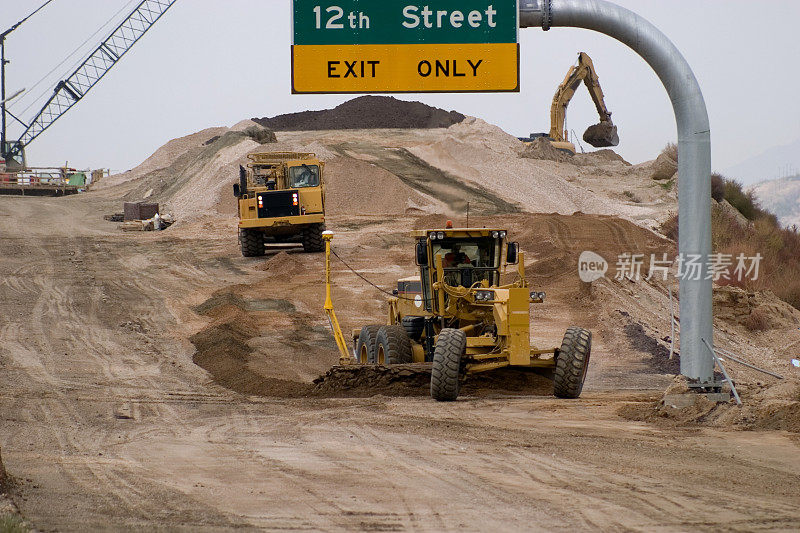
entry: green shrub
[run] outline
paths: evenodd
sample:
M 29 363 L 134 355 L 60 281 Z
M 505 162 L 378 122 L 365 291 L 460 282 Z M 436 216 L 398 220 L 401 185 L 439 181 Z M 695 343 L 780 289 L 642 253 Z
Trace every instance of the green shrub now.
M 744 319 L 743 324 L 748 330 L 753 332 L 758 331 L 765 331 L 770 328 L 770 324 L 768 316 L 762 309 L 758 308 L 752 310 L 748 316 Z
M 0 515 L 0 533 L 28 533 L 30 530 L 21 518 L 18 515 L 7 513 Z
M 756 216 L 756 207 L 754 199 L 751 194 L 746 194 L 742 189 L 741 185 L 734 181 L 726 180 L 724 184 L 724 198 L 744 216 L 749 220 L 754 220 Z
M 673 143 L 668 143 L 662 151 L 661 153 L 667 155 L 671 159 L 676 162 L 678 162 L 678 148 L 677 144 Z
M 777 216 L 763 209 L 755 196 L 752 192 L 744 192 L 741 185 L 735 181 L 727 179 L 717 174 L 722 181 L 724 190 L 724 198 L 746 218 L 749 220 L 754 221 L 761 219 L 769 219 L 771 224 L 775 226 L 779 226 L 779 224 Z M 712 176 L 712 197 L 714 194 L 714 176 Z
M 740 220 L 720 207 L 713 207 L 712 212 L 712 248 L 714 253 L 730 254 L 734 259 L 742 254 L 746 257 L 762 256 L 758 280 L 742 279 L 719 280 L 719 284 L 739 287 L 746 290 L 771 290 L 777 297 L 800 310 L 800 233 L 797 228 L 782 228 L 775 217 L 765 211 L 754 223 L 743 225 Z M 678 240 L 678 215 L 674 214 L 661 225 L 661 232 L 670 239 Z M 753 325 L 758 326 L 754 319 Z
M 725 179 L 719 174 L 715 173 L 711 175 L 711 192 L 712 198 L 718 202 L 721 202 L 725 197 Z

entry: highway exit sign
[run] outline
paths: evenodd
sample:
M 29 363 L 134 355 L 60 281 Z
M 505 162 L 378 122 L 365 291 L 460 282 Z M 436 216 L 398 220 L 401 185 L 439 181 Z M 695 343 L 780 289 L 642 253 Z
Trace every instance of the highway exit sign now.
M 513 92 L 519 89 L 518 0 L 433 0 L 417 3 L 406 0 L 293 0 L 292 89 L 294 93 L 465 92 Z

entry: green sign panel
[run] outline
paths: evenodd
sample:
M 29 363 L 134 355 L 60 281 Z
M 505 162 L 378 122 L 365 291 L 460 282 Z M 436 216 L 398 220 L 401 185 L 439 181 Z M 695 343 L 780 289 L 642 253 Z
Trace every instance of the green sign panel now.
M 413 0 L 293 0 L 294 45 L 366 45 L 389 44 L 470 44 L 518 43 L 518 0 L 430 0 L 417 3 Z

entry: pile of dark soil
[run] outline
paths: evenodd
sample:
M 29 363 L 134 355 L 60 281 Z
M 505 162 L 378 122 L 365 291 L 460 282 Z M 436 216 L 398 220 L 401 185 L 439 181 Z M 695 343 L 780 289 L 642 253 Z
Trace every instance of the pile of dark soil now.
M 419 364 L 388 366 L 336 366 L 315 380 L 309 392 L 312 396 L 337 397 L 369 397 L 377 395 L 392 396 L 426 396 L 430 394 L 430 382 L 431 370 L 430 365 Z M 470 376 L 462 384 L 460 396 L 518 395 L 532 395 L 549 396 L 553 394 L 553 384 L 551 379 L 535 373 L 511 369 L 504 369 Z
M 670 353 L 668 349 L 657 340 L 646 333 L 642 325 L 633 321 L 623 328 L 630 345 L 634 349 L 650 356 L 648 359 L 644 361 L 647 366 L 645 372 L 649 373 L 666 374 L 680 374 L 680 358 L 679 354 L 675 354 L 672 360 L 669 357 Z
M 358 129 L 413 129 L 446 128 L 463 121 L 465 116 L 454 111 L 447 111 L 429 106 L 419 102 L 409 102 L 383 96 L 363 96 L 344 103 L 333 109 L 318 111 L 310 111 L 281 115 L 275 117 L 253 118 L 252 121 L 273 131 L 302 131 Z
M 418 365 L 405 365 L 388 367 L 352 365 L 354 366 L 335 366 L 323 375 L 314 380 L 313 385 L 309 391 L 311 395 L 329 397 L 368 397 L 380 394 L 387 396 L 421 396 L 429 393 L 430 375 L 430 368 Z

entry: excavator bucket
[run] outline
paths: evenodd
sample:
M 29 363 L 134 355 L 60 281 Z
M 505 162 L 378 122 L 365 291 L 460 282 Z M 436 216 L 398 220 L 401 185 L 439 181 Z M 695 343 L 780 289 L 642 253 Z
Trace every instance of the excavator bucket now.
M 596 148 L 603 148 L 617 146 L 619 145 L 619 139 L 617 127 L 611 121 L 603 121 L 599 123 L 591 126 L 585 132 L 583 137 L 584 141 Z

